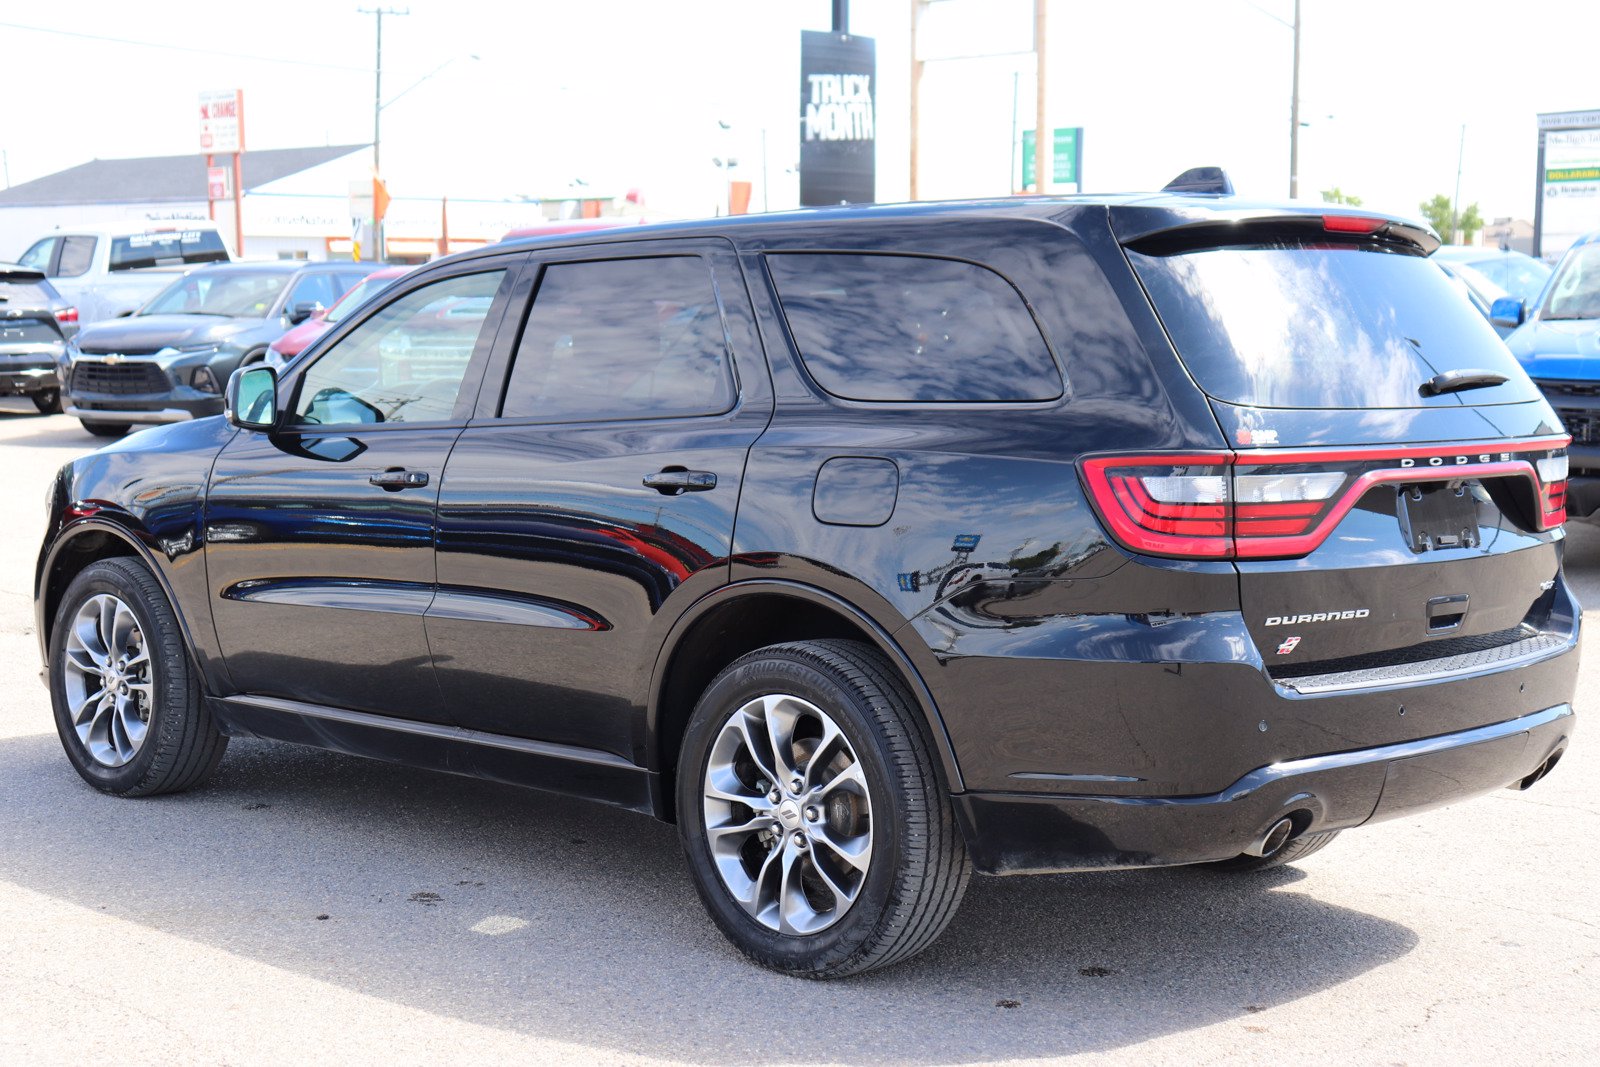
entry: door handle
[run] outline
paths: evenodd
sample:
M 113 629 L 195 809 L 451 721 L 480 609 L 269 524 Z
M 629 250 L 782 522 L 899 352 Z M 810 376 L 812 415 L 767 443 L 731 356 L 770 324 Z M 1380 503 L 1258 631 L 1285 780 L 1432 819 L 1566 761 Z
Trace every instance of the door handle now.
M 408 471 L 402 468 L 392 468 L 379 473 L 372 474 L 369 478 L 369 482 L 388 491 L 399 491 L 403 489 L 428 486 L 430 478 L 428 472 L 416 471 Z
M 643 486 L 657 490 L 664 495 L 677 495 L 687 492 L 700 492 L 714 489 L 718 483 L 716 473 L 705 471 L 689 470 L 681 468 L 667 468 L 655 474 L 645 476 L 642 481 Z

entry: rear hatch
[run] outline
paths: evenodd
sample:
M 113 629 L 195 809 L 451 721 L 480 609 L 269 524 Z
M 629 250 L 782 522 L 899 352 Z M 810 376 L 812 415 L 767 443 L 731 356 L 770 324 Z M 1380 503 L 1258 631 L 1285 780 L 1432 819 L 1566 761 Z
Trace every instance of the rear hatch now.
M 0 271 L 0 356 L 31 355 L 58 350 L 63 341 L 63 328 L 56 315 L 56 301 L 42 274 L 31 271 Z
M 1493 331 L 1427 255 L 1437 243 L 1430 234 L 1395 220 L 1310 214 L 1149 228 L 1136 209 L 1113 209 L 1127 255 L 1187 372 L 1208 398 L 1229 446 L 1215 454 L 1134 462 L 1125 457 L 1092 460 L 1085 468 L 1095 494 L 1115 505 L 1120 538 L 1142 552 L 1235 559 L 1245 620 L 1269 672 L 1281 683 L 1304 690 L 1397 681 L 1448 662 L 1469 666 L 1535 650 L 1550 626 L 1564 509 L 1567 441 L 1553 412 Z

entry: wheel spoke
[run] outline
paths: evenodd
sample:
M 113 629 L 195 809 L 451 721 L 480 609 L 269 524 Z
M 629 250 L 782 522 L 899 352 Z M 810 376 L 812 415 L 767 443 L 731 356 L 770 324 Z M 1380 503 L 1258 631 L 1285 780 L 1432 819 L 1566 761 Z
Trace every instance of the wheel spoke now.
M 864 798 L 868 796 L 864 772 L 859 761 L 853 759 L 851 764 L 818 788 L 817 795 L 824 798 L 837 789 L 846 788 Z
M 781 770 L 774 757 L 764 729 L 760 729 L 753 731 L 745 710 L 741 709 L 730 722 L 729 726 L 736 730 L 752 762 L 763 772 L 769 783 L 775 783 Z
M 834 910 L 841 914 L 853 901 L 861 883 L 857 882 L 855 888 L 847 888 L 828 868 L 827 863 L 820 861 L 814 852 L 812 866 L 834 898 Z
M 824 822 L 812 831 L 813 840 L 855 870 L 864 874 L 870 864 L 871 856 L 871 832 L 870 827 L 862 834 L 855 837 L 842 840 L 836 837 L 829 831 Z
M 744 837 L 771 828 L 773 823 L 770 817 L 759 815 L 744 822 L 707 827 L 707 835 L 712 841 L 714 850 L 720 848 L 719 842 L 731 836 Z
M 826 718 L 822 720 L 823 734 L 807 762 L 804 778 L 804 786 L 808 789 L 815 788 L 819 783 L 816 778 L 831 761 L 831 752 L 844 744 L 843 734 L 832 720 Z
M 761 701 L 766 734 L 775 759 L 774 770 L 783 777 L 782 781 L 786 782 L 796 774 L 794 754 L 794 727 L 799 715 L 790 709 L 791 698 L 779 696 L 765 696 Z

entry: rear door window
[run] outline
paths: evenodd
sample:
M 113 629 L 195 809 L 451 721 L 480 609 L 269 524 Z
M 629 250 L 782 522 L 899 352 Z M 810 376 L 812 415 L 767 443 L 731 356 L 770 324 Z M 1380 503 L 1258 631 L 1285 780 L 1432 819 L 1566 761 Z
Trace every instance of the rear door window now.
M 685 255 L 551 264 L 545 267 L 514 360 L 500 416 L 570 421 L 681 417 L 720 414 L 733 408 L 735 392 L 727 337 L 708 262 L 700 256 Z
M 56 237 L 49 237 L 36 242 L 17 260 L 21 265 L 33 268 L 43 273 L 49 273 L 52 257 L 60 238 Z
M 1362 246 L 1283 245 L 1211 248 L 1163 256 L 1127 252 L 1181 359 L 1202 389 L 1214 399 L 1237 405 L 1284 408 L 1403 408 L 1511 403 L 1537 399 L 1539 394 L 1485 319 L 1454 289 L 1452 281 L 1427 258 Z M 1439 373 L 1465 369 L 1491 371 L 1509 379 L 1502 385 L 1440 395 L 1424 395 L 1421 386 Z
M 828 393 L 847 400 L 886 402 L 1020 402 L 1052 400 L 1064 395 L 1062 376 L 1023 296 L 1000 274 L 972 262 L 919 256 L 833 253 L 773 253 L 765 257 L 792 335 L 808 373 Z
M 213 230 L 191 230 L 139 234 L 111 239 L 108 268 L 113 271 L 136 269 L 155 266 L 194 264 L 229 260 L 229 256 L 219 234 Z

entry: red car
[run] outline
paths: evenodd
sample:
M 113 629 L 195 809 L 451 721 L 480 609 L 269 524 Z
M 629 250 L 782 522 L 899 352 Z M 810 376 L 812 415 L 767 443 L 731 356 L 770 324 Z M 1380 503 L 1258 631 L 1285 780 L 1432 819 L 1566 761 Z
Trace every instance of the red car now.
M 414 268 L 407 266 L 392 266 L 377 269 L 347 291 L 330 307 L 315 314 L 284 334 L 269 347 L 264 361 L 279 369 L 367 299 Z

